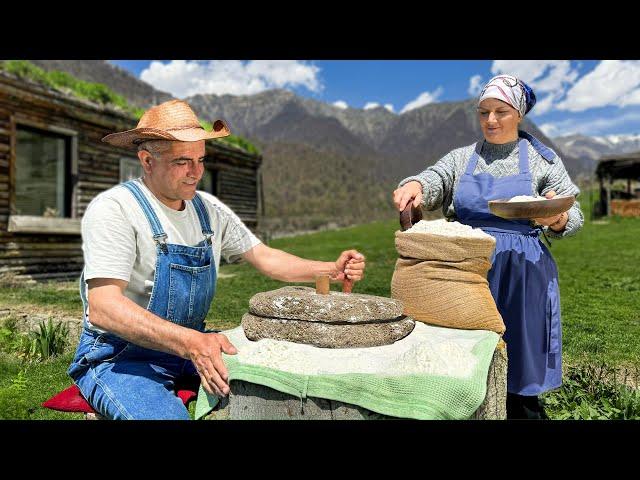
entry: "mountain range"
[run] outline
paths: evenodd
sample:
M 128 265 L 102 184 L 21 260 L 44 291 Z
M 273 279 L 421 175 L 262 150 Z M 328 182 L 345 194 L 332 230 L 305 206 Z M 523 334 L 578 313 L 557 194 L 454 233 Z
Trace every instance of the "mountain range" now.
M 433 103 L 397 115 L 381 107 L 370 109 L 341 108 L 324 102 L 299 96 L 288 90 L 275 89 L 252 95 L 196 95 L 185 99 L 202 119 L 211 121 L 222 117 L 233 133 L 245 137 L 259 148 L 263 156 L 263 170 L 266 224 L 275 230 L 315 228 L 328 223 L 343 225 L 396 216 L 391 201 L 392 192 L 402 178 L 418 173 L 455 148 L 473 143 L 483 137 L 476 116 L 474 100 Z M 158 90 L 122 69 L 106 61 L 63 61 L 41 60 L 32 62 L 43 68 L 66 71 L 83 80 L 103 83 L 135 105 L 145 108 L 172 98 L 170 94 Z M 550 139 L 526 117 L 521 127 L 560 154 L 572 177 L 590 175 L 596 156 L 614 146 L 584 137 L 562 137 Z
M 566 136 L 554 137 L 553 140 L 563 151 L 569 151 L 578 159 L 585 164 L 585 168 L 592 170 L 595 169 L 598 159 L 604 156 L 611 155 L 631 153 L 640 151 L 640 134 L 595 136 L 587 136 L 575 134 Z

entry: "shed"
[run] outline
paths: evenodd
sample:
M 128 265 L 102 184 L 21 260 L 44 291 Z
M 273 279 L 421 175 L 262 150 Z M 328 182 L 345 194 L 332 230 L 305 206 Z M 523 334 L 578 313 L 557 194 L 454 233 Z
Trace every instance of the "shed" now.
M 137 121 L 131 116 L 114 107 L 97 104 L 52 89 L 35 82 L 0 71 L 0 277 L 9 277 L 18 281 L 78 278 L 83 266 L 80 230 L 80 220 L 89 202 L 99 193 L 123 181 L 139 176 L 142 171 L 135 152 L 111 146 L 100 141 L 108 133 L 135 128 Z M 260 168 L 262 157 L 218 141 L 208 141 L 206 145 L 205 174 L 198 188 L 213 194 L 226 204 L 254 231 L 258 228 L 258 217 L 262 209 Z
M 599 181 L 600 189 L 600 200 L 596 209 L 600 215 L 640 216 L 640 188 L 632 188 L 633 182 L 640 182 L 640 152 L 605 156 L 599 159 L 596 169 L 596 175 Z M 626 189 L 613 189 L 613 180 L 626 180 Z

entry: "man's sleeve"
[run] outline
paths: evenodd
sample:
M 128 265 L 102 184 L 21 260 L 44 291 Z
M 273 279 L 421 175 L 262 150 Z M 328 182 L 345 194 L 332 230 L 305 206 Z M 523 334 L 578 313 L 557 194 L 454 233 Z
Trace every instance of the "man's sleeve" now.
M 136 256 L 136 243 L 135 232 L 130 222 L 124 214 L 121 207 L 115 200 L 108 198 L 98 198 L 89 206 L 82 219 L 81 226 L 85 267 L 85 280 L 96 278 L 110 278 L 129 281 Z
M 221 254 L 227 262 L 232 263 L 238 259 L 243 254 L 262 242 L 249 230 L 249 229 L 236 214 L 227 207 L 220 210 L 225 224 L 221 245 Z

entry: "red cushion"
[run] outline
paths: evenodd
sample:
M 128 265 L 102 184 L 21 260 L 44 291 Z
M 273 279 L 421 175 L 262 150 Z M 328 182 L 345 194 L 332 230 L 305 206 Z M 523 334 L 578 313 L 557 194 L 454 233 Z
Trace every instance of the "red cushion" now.
M 43 403 L 42 404 L 43 407 L 55 410 L 70 412 L 76 412 L 95 413 L 95 411 L 88 403 L 81 394 L 79 389 L 74 383 L 72 386 L 55 395 L 51 398 Z
M 95 413 L 95 411 L 84 398 L 80 392 L 79 388 L 74 384 L 41 404 L 43 407 L 55 410 L 69 412 L 76 412 Z M 194 390 L 184 389 L 186 390 L 178 390 L 177 393 L 185 406 L 192 400 L 196 398 L 197 394 Z

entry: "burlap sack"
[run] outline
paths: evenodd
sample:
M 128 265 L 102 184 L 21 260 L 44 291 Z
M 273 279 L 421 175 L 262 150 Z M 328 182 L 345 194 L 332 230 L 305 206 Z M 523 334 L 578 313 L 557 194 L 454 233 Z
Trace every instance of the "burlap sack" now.
M 403 301 L 405 314 L 413 318 L 430 324 L 461 329 L 478 329 L 489 330 L 502 334 L 505 330 L 505 326 L 488 286 L 487 274 L 491 266 L 490 258 L 495 248 L 495 241 L 494 237 L 484 238 L 452 237 L 425 233 L 403 232 L 397 231 L 395 235 L 395 244 L 400 257 L 397 261 L 391 284 L 391 297 Z

